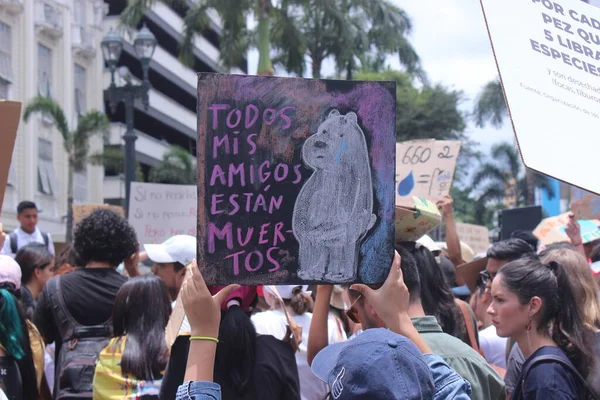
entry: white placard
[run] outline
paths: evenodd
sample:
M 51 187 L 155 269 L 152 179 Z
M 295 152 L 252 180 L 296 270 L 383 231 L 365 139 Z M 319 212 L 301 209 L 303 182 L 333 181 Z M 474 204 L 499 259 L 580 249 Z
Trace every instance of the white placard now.
M 172 236 L 183 234 L 196 236 L 197 222 L 197 187 L 193 185 L 175 185 L 132 182 L 129 217 L 129 221 L 136 231 L 139 241 L 143 244 L 152 244 L 161 243 Z
M 600 194 L 600 181 L 595 174 L 600 137 L 597 132 L 600 125 L 600 41 L 600 10 L 579 0 L 480 0 L 482 6 L 509 108 L 512 121 L 524 163 L 527 167 L 594 192 Z

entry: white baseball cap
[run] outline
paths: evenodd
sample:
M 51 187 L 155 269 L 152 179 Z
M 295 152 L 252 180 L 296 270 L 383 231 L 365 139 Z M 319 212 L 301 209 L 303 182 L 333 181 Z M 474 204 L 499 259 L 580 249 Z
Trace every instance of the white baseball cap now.
M 312 293 L 309 291 L 307 291 L 309 285 L 274 285 L 275 288 L 283 300 L 284 299 L 291 299 L 294 295 L 293 293 L 295 288 L 300 288 L 302 292 L 306 293 L 310 295 Z M 274 295 L 272 291 L 268 286 L 264 286 L 264 291 L 272 295 Z
M 21 281 L 22 273 L 21 268 L 17 262 L 11 257 L 6 255 L 0 255 L 0 282 L 7 282 L 13 284 L 17 290 L 21 288 Z
M 177 235 L 168 239 L 161 244 L 145 244 L 144 248 L 147 253 L 149 259 L 155 263 L 171 263 L 178 262 L 184 265 L 188 265 L 196 256 L 197 248 L 197 242 L 195 236 L 185 235 Z

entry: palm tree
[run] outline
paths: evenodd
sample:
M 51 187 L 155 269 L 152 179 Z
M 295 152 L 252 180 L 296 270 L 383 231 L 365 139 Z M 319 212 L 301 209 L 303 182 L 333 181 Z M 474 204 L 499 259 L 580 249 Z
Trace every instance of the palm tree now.
M 481 91 L 476 99 L 473 113 L 475 121 L 478 127 L 482 128 L 489 122 L 493 126 L 497 128 L 502 127 L 505 119 L 508 115 L 508 110 L 506 104 L 502 87 L 500 80 L 498 78 L 487 83 Z
M 149 175 L 149 181 L 155 183 L 192 185 L 196 183 L 196 175 L 195 160 L 189 152 L 183 148 L 178 146 L 172 146 L 163 156 L 163 158 L 158 165 L 152 168 Z
M 26 123 L 32 114 L 37 113 L 41 114 L 51 119 L 62 137 L 64 149 L 67 155 L 68 163 L 67 208 L 67 219 L 66 242 L 72 241 L 73 233 L 73 211 L 74 173 L 84 169 L 89 160 L 89 141 L 91 137 L 97 134 L 101 134 L 106 142 L 108 139 L 110 123 L 105 114 L 97 110 L 91 110 L 79 118 L 75 130 L 70 130 L 68 124 L 61 106 L 52 99 L 47 97 L 36 97 L 27 105 L 24 111 L 23 119 Z
M 547 176 L 530 171 L 531 175 L 523 174 L 523 167 L 517 149 L 509 143 L 500 143 L 493 146 L 491 151 L 492 157 L 497 163 L 486 162 L 475 172 L 472 182 L 472 189 L 481 191 L 475 205 L 475 218 L 480 222 L 484 221 L 488 207 L 502 202 L 508 197 L 514 197 L 517 207 L 532 204 L 531 200 L 534 196 L 531 189 L 539 188 L 545 190 L 549 198 L 556 196 L 550 180 Z M 531 178 L 531 185 L 527 182 Z
M 346 79 L 352 79 L 353 72 L 359 68 L 359 64 L 364 68 L 370 60 L 384 57 L 389 54 L 398 54 L 401 62 L 409 73 L 424 76 L 417 53 L 407 39 L 413 26 L 406 12 L 385 0 L 298 0 L 282 7 L 279 12 L 283 17 L 278 18 L 272 29 L 272 44 L 277 53 L 275 62 L 284 66 L 287 71 L 302 75 L 304 71 L 306 58 L 310 59 L 312 78 L 320 78 L 323 61 L 329 57 L 334 57 L 339 70 L 347 70 Z M 289 44 L 297 43 L 298 51 L 293 53 L 288 52 Z
M 262 75 L 273 75 L 273 70 L 270 55 L 270 31 L 273 20 L 283 16 L 270 0 L 200 0 L 194 2 L 187 12 L 184 18 L 183 40 L 180 46 L 180 58 L 186 65 L 193 65 L 193 42 L 195 35 L 204 31 L 209 25 L 210 20 L 207 12 L 210 8 L 217 12 L 223 23 L 223 30 L 220 40 L 220 54 L 224 66 L 230 68 L 239 64 L 251 46 L 257 47 L 259 51 L 259 58 L 258 73 Z M 155 4 L 157 0 L 131 0 L 121 15 L 121 23 L 130 27 L 135 27 L 140 23 L 145 13 Z M 246 17 L 253 12 L 258 22 L 256 33 L 249 31 L 246 24 Z M 167 5 L 180 5 L 187 3 L 180 0 L 160 0 Z M 294 44 L 285 48 L 290 51 L 295 51 Z M 280 7 L 287 5 L 288 1 L 282 1 Z M 257 38 L 255 45 L 254 40 L 255 34 Z

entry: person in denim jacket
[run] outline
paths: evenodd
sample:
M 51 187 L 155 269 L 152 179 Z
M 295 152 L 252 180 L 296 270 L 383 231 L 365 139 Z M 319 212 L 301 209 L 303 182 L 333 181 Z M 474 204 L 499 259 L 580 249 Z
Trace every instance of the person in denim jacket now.
M 366 298 L 389 329 L 376 329 L 365 332 L 353 341 L 326 347 L 313 361 L 313 370 L 316 375 L 330 384 L 331 395 L 338 400 L 346 398 L 360 398 L 358 391 L 366 398 L 381 397 L 382 384 L 399 399 L 419 399 L 424 398 L 465 400 L 470 398 L 470 385 L 453 370 L 438 356 L 434 355 L 413 326 L 407 312 L 409 300 L 408 290 L 403 280 L 400 268 L 400 256 L 396 253 L 388 278 L 380 289 L 373 290 L 363 285 L 354 285 L 353 289 L 360 291 Z M 222 300 L 238 285 L 230 285 L 212 298 L 198 270 L 194 268 L 193 276 L 185 282 L 182 291 L 182 300 L 194 335 L 205 339 L 192 341 L 186 372 L 185 383 L 179 387 L 176 400 L 212 400 L 221 399 L 220 387 L 212 381 L 216 342 L 209 338 L 217 338 L 220 314 L 219 309 Z M 365 354 L 375 354 L 372 350 L 366 353 L 360 342 L 369 342 L 372 349 L 379 349 L 377 364 L 367 361 Z M 395 365 L 394 370 L 380 363 Z M 366 387 L 357 384 L 366 380 Z M 372 367 L 378 365 L 377 370 Z

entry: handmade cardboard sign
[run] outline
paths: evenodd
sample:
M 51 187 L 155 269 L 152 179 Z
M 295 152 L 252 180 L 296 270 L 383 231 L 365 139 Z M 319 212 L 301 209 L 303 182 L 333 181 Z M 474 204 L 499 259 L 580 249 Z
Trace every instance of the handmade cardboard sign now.
M 396 228 L 395 237 L 396 241 L 414 241 L 433 229 L 441 223 L 441 215 L 436 205 L 432 202 L 424 198 L 412 197 L 410 205 L 396 205 Z
M 578 0 L 480 0 L 484 14 L 510 115 L 524 164 L 530 168 L 600 195 L 600 181 L 596 175 L 597 150 L 600 146 L 600 137 L 595 133 L 600 122 L 600 80 L 600 63 L 598 56 L 600 9 Z
M 475 254 L 487 252 L 490 243 L 489 240 L 489 232 L 487 227 L 478 225 L 463 223 L 456 223 L 456 227 L 459 238 L 471 247 Z
M 123 207 L 119 206 L 112 205 L 106 204 L 73 204 L 73 222 L 75 226 L 84 219 L 97 209 L 105 208 L 115 212 L 121 216 L 121 217 L 125 218 Z
M 565 229 L 569 221 L 569 213 L 565 213 L 558 216 L 544 219 L 536 228 L 533 233 L 540 241 L 545 246 L 558 242 L 569 242 Z M 580 234 L 582 238 L 582 242 L 585 244 L 600 238 L 600 228 L 599 230 L 600 221 L 596 220 L 578 220 L 580 227 Z
M 182 234 L 196 236 L 197 194 L 196 185 L 178 185 L 131 182 L 131 196 L 128 219 L 132 226 L 136 231 L 138 239 L 142 244 L 156 244 L 161 243 L 173 236 Z
M 572 187 L 571 208 L 577 219 L 587 220 L 590 219 L 600 219 L 600 196 L 594 194 L 581 189 L 576 188 Z
M 390 82 L 335 81 L 211 74 L 200 73 L 198 88 L 198 263 L 208 284 L 274 284 L 384 282 L 393 256 L 394 228 L 395 84 Z
M 14 147 L 21 114 L 21 103 L 19 102 L 0 100 L 0 186 L 0 211 L 1 211 L 11 163 L 12 155 Z
M 396 204 L 410 206 L 413 196 L 430 199 L 434 201 L 448 194 L 451 186 L 461 143 L 460 141 L 437 141 L 432 139 L 402 142 L 395 145 L 397 155 L 396 164 Z

